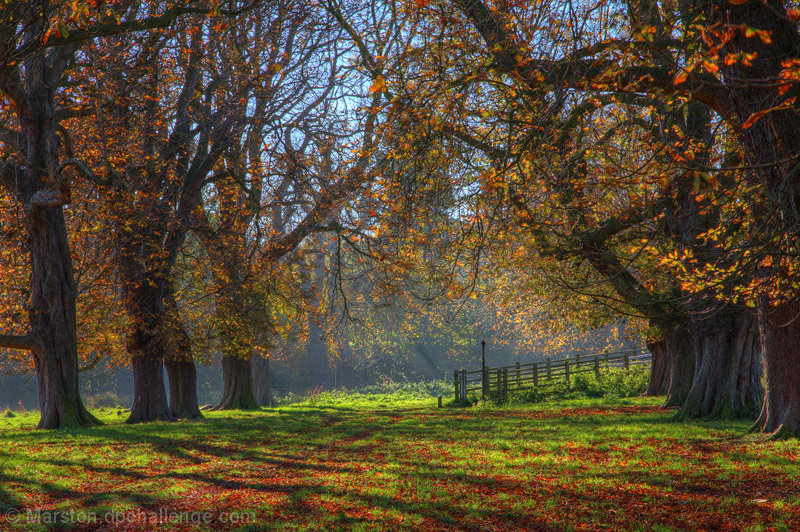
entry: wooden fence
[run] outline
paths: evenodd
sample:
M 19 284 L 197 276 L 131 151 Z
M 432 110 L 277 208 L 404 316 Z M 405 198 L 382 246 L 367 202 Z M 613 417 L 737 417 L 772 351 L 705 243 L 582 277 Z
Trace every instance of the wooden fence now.
M 635 349 L 615 352 L 581 355 L 574 354 L 560 359 L 552 360 L 548 357 L 542 362 L 521 364 L 519 362 L 511 366 L 491 367 L 470 371 L 462 369 L 454 371 L 454 393 L 456 401 L 467 400 L 469 396 L 478 397 L 495 396 L 502 400 L 507 400 L 509 392 L 547 386 L 561 382 L 566 382 L 568 389 L 571 384 L 571 379 L 577 374 L 594 372 L 599 379 L 601 368 L 620 367 L 627 369 L 634 365 L 651 363 L 651 353 L 638 353 Z

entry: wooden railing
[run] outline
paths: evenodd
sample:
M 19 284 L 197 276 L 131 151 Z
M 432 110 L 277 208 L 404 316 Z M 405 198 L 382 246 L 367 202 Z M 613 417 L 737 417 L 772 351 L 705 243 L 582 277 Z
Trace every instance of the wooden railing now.
M 571 379 L 577 374 L 594 372 L 598 379 L 602 368 L 618 367 L 628 369 L 633 365 L 651 363 L 651 353 L 638 353 L 635 349 L 615 352 L 581 355 L 574 354 L 563 358 L 552 360 L 548 357 L 545 361 L 525 364 L 517 363 L 511 366 L 491 367 L 475 370 L 454 370 L 454 393 L 456 401 L 467 400 L 470 396 L 475 397 L 495 396 L 501 400 L 507 400 L 508 392 L 547 386 L 561 382 L 566 382 L 568 388 L 571 384 Z

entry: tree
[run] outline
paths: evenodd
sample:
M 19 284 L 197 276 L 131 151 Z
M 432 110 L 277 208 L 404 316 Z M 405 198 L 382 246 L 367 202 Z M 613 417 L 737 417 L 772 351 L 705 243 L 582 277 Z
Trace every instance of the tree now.
M 474 165 L 479 159 L 469 153 L 483 152 L 485 169 L 479 180 L 490 205 L 507 204 L 511 209 L 504 230 L 513 232 L 520 221 L 535 238 L 525 240 L 544 254 L 586 262 L 615 290 L 616 297 L 664 331 L 672 361 L 671 389 L 666 405 L 682 405 L 681 417 L 725 416 L 752 417 L 760 404 L 760 385 L 755 372 L 758 366 L 750 315 L 740 308 L 719 305 L 719 299 L 736 291 L 730 284 L 717 291 L 693 288 L 658 263 L 643 264 L 637 258 L 647 246 L 633 246 L 631 234 L 659 239 L 662 253 L 695 254 L 699 263 L 715 261 L 720 251 L 700 242 L 701 235 L 725 223 L 713 201 L 725 196 L 721 187 L 698 186 L 713 149 L 710 118 L 706 106 L 675 99 L 671 76 L 661 91 L 635 97 L 634 71 L 654 75 L 679 63 L 680 51 L 671 56 L 662 49 L 649 49 L 640 25 L 663 37 L 663 25 L 647 4 L 627 6 L 633 33 L 629 39 L 610 39 L 595 47 L 577 48 L 595 34 L 557 27 L 545 29 L 540 20 L 548 12 L 508 6 L 488 7 L 481 2 L 454 2 L 467 19 L 467 27 L 456 17 L 442 15 L 442 6 L 430 9 L 441 28 L 427 44 L 428 50 L 438 51 L 430 106 L 451 109 L 450 126 L 433 125 L 463 145 Z M 629 178 L 607 170 L 609 148 L 624 134 L 645 135 L 638 148 L 653 153 L 650 160 L 631 150 L 623 162 Z M 636 50 L 639 69 L 619 72 L 617 62 L 582 61 L 584 56 L 604 52 L 623 44 Z M 647 279 L 656 270 L 667 276 L 660 289 Z M 719 312 L 726 314 L 716 327 L 706 318 Z M 641 175 L 644 196 L 629 186 Z M 607 27 L 598 27 L 598 40 L 615 32 Z M 718 96 L 713 89 L 706 94 L 694 95 L 710 102 Z M 485 220 L 497 215 L 496 207 L 486 207 Z M 627 113 L 616 119 L 612 109 L 627 109 Z M 586 28 L 595 24 L 588 6 Z M 730 328 L 728 340 L 719 338 Z M 711 370 L 719 364 L 727 370 Z M 655 217 L 660 224 L 647 223 Z M 619 84 L 634 88 L 618 89 Z
M 128 423 L 202 417 L 197 404 L 196 375 L 189 339 L 178 313 L 172 270 L 190 225 L 192 213 L 200 205 L 202 190 L 225 151 L 237 143 L 244 126 L 246 104 L 251 85 L 241 82 L 246 73 L 234 76 L 233 66 L 219 61 L 225 24 L 233 21 L 221 16 L 216 26 L 205 20 L 187 17 L 173 30 L 156 31 L 145 35 L 127 35 L 96 44 L 86 52 L 94 67 L 81 73 L 89 94 L 114 94 L 116 104 L 109 109 L 99 108 L 91 131 L 85 131 L 84 142 L 96 152 L 97 181 L 110 214 L 109 224 L 116 237 L 115 255 L 122 286 L 122 297 L 129 320 L 128 347 L 134 374 L 134 402 Z M 170 405 L 162 382 L 164 365 L 170 385 Z M 141 84 L 129 78 L 133 72 L 144 80 Z M 130 136 L 135 130 L 140 135 L 135 139 Z
M 0 92 L 14 110 L 16 124 L 3 124 L 4 157 L 0 171 L 0 183 L 24 208 L 31 277 L 31 297 L 28 310 L 29 330 L 23 335 L 0 335 L 0 346 L 31 351 L 37 376 L 41 418 L 37 427 L 52 429 L 97 425 L 99 421 L 86 410 L 79 395 L 76 320 L 76 293 L 72 259 L 62 207 L 70 201 L 70 181 L 64 174 L 70 163 L 63 161 L 57 133 L 56 96 L 63 75 L 76 49 L 75 44 L 42 48 L 41 41 L 47 30 L 50 17 L 42 14 L 46 6 L 9 4 L 0 9 L 0 17 L 3 21 L 3 47 L 6 52 L 0 72 Z

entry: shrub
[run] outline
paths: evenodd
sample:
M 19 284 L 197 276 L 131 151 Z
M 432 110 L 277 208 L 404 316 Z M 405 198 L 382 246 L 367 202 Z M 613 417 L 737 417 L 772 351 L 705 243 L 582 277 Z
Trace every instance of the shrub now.
M 451 397 L 453 393 L 452 386 L 443 380 L 437 380 L 418 382 L 397 382 L 386 380 L 378 384 L 363 386 L 347 389 L 324 391 L 320 389 L 311 390 L 303 397 L 291 393 L 276 399 L 276 404 L 282 405 L 305 401 L 314 404 L 337 404 L 346 403 L 354 400 L 361 401 L 376 401 L 387 402 L 428 399 L 440 396 L 444 398 Z
M 89 396 L 85 398 L 84 402 L 87 408 L 95 409 L 114 408 L 122 408 L 123 403 L 127 402 L 113 391 L 105 391 L 92 396 Z
M 511 396 L 510 400 L 523 403 L 537 403 L 549 400 L 580 398 L 622 398 L 642 395 L 646 390 L 649 382 L 650 368 L 645 365 L 636 365 L 627 370 L 623 368 L 602 368 L 599 378 L 593 373 L 579 373 L 572 378 L 571 387 L 567 387 L 566 382 L 558 382 L 550 385 L 515 393 Z

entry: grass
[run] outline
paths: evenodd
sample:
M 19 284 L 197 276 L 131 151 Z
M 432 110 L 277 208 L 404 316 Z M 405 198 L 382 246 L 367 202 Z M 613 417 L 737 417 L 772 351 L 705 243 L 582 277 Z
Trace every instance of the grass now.
M 499 530 L 506 529 L 585 530 L 792 530 L 800 519 L 800 467 L 797 442 L 760 442 L 744 437 L 748 422 L 674 424 L 654 399 L 574 399 L 527 405 L 495 406 L 481 403 L 471 408 L 435 408 L 436 399 L 393 395 L 318 395 L 308 402 L 257 412 L 209 412 L 207 421 L 125 426 L 114 409 L 95 412 L 108 424 L 100 428 L 55 433 L 32 430 L 38 418 L 32 413 L 0 419 L 0 530 L 98 530 L 262 530 L 266 528 Z

